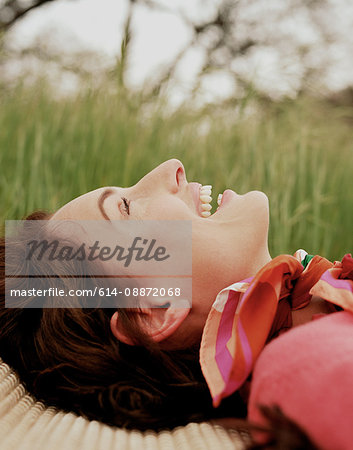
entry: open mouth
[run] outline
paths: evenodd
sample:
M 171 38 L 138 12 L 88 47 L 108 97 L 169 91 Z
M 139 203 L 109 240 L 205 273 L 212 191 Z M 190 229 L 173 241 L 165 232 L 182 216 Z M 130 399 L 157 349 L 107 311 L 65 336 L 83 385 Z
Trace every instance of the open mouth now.
M 223 192 L 223 194 L 219 194 L 217 198 L 217 202 L 218 206 L 215 212 L 212 215 L 212 203 L 211 205 L 212 197 L 212 185 L 202 185 L 199 183 L 189 183 L 192 188 L 194 200 L 196 206 L 196 210 L 199 216 L 206 218 L 212 217 L 229 201 L 231 197 L 237 194 L 233 191 L 228 189 Z
M 204 185 L 200 187 L 199 191 L 200 213 L 202 217 L 206 218 L 212 215 L 211 211 L 212 209 L 211 200 L 212 202 L 212 185 Z M 222 200 L 222 194 L 219 194 L 217 200 L 218 205 L 219 205 L 220 205 Z M 219 209 L 219 206 L 218 206 L 217 210 Z

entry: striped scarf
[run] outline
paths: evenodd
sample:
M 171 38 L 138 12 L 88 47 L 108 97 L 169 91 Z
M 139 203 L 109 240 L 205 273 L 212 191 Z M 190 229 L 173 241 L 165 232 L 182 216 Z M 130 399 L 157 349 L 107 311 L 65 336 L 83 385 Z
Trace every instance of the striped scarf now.
M 353 260 L 351 254 L 346 254 L 341 262 L 337 261 L 333 263 L 318 255 L 313 256 L 301 249 L 290 255 L 279 255 L 263 267 L 255 276 L 230 285 L 219 292 L 207 318 L 202 337 L 200 351 L 200 365 L 211 394 L 214 408 L 220 405 L 221 400 L 235 392 L 247 380 L 262 349 L 269 341 L 292 326 L 291 310 L 296 310 L 308 306 L 313 295 L 321 297 L 332 305 L 332 312 L 343 309 L 353 312 Z

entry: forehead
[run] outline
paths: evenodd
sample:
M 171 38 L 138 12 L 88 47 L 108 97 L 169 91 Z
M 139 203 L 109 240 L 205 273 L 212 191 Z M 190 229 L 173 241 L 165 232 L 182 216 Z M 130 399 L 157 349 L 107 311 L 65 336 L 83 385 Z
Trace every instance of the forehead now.
M 103 219 L 102 214 L 99 209 L 98 205 L 98 201 L 101 195 L 108 189 L 113 191 L 113 195 L 116 195 L 119 190 L 120 193 L 120 189 L 115 187 L 102 187 L 84 194 L 72 200 L 66 204 L 62 206 L 59 210 L 55 212 L 51 219 L 58 220 L 67 220 L 71 219 L 75 220 L 99 220 Z

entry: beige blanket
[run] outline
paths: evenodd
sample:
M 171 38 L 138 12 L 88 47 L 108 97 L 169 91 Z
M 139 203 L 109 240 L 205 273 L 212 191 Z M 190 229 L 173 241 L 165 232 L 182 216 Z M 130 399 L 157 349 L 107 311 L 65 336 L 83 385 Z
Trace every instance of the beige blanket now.
M 224 428 L 208 422 L 198 423 L 190 423 L 186 426 L 158 433 L 151 431 L 144 432 L 136 431 L 129 431 L 108 426 L 97 421 L 89 421 L 72 413 L 63 413 L 51 407 L 46 407 L 29 395 L 17 376 L 11 368 L 0 359 L 0 450 L 6 450 L 72 450 L 135 450 L 139 449 L 154 450 L 207 450 L 224 449 L 241 450 L 245 448 L 246 433 Z

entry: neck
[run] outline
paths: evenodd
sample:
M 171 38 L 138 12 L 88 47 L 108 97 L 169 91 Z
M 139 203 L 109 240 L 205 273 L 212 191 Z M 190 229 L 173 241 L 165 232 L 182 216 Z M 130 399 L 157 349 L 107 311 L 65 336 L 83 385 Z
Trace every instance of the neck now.
M 267 246 L 263 252 L 264 253 L 259 254 L 255 261 L 254 259 L 252 270 L 252 274 L 254 275 L 267 264 L 272 260 L 271 254 L 270 256 Z

